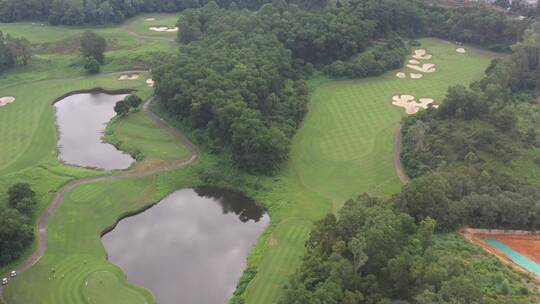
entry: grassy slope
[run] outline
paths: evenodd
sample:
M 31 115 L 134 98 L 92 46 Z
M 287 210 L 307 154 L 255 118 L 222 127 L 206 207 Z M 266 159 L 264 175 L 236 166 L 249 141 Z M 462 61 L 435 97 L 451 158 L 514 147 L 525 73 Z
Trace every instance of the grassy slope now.
M 490 60 L 486 52 L 470 49 L 468 55 L 460 55 L 455 52 L 455 46 L 443 41 L 432 39 L 423 39 L 422 46 L 435 56 L 431 62 L 437 64 L 437 73 L 427 74 L 420 80 L 402 80 L 395 77 L 395 71 L 380 77 L 349 81 L 333 81 L 315 80 L 315 90 L 311 99 L 309 112 L 302 127 L 294 138 L 290 160 L 280 181 L 276 183 L 273 193 L 261 198 L 271 205 L 275 202 L 282 202 L 287 207 L 279 207 L 272 213 L 275 227 L 265 247 L 258 274 L 248 289 L 247 302 L 256 304 L 273 303 L 278 297 L 280 288 L 286 281 L 287 276 L 298 266 L 311 225 L 311 221 L 322 217 L 326 212 L 337 210 L 346 199 L 354 197 L 363 192 L 378 195 L 389 195 L 399 190 L 399 182 L 394 172 L 393 159 L 393 135 L 405 111 L 390 104 L 392 95 L 409 94 L 419 97 L 429 97 L 441 102 L 449 85 L 466 84 L 481 77 Z
M 132 152 L 140 151 L 144 156 L 144 161 L 151 162 L 162 160 L 171 160 L 184 159 L 189 157 L 189 151 L 171 134 L 165 133 L 159 128 L 155 124 L 144 112 L 140 111 L 135 113 L 130 113 L 128 117 L 115 120 L 108 128 L 110 128 L 112 142 L 122 150 Z

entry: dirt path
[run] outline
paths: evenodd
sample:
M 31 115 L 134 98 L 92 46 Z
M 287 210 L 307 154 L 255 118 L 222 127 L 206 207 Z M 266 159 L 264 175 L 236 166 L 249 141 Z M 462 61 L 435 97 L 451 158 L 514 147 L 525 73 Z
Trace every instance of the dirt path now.
M 402 126 L 400 125 L 396 131 L 395 135 L 394 152 L 394 165 L 396 173 L 398 176 L 402 184 L 405 185 L 409 183 L 410 179 L 407 175 L 401 161 L 401 157 L 402 135 Z
M 198 148 L 186 137 L 177 129 L 169 124 L 150 110 L 150 105 L 154 100 L 153 96 L 144 103 L 142 108 L 143 112 L 151 118 L 155 123 L 175 136 L 182 144 L 186 146 L 191 153 L 191 157 L 188 159 L 165 162 L 159 165 L 145 169 L 141 171 L 131 171 L 122 173 L 118 175 L 90 177 L 80 179 L 72 181 L 66 184 L 59 189 L 49 207 L 43 212 L 38 221 L 38 233 L 37 237 L 38 247 L 34 253 L 15 269 L 19 274 L 28 270 L 42 258 L 48 247 L 48 232 L 47 227 L 51 217 L 63 201 L 67 193 L 82 185 L 104 181 L 113 181 L 127 179 L 137 177 L 143 177 L 179 168 L 191 164 L 199 158 L 200 152 Z M 3 299 L 3 287 L 0 287 L 0 302 L 5 302 Z

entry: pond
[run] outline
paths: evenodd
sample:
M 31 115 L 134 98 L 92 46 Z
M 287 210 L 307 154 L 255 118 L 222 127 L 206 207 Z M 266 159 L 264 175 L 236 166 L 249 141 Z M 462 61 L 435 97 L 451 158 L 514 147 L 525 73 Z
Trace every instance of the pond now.
M 270 220 L 269 215 L 250 199 L 239 193 L 208 187 L 193 189 L 186 189 L 177 191 L 164 198 L 160 203 L 138 215 L 124 219 L 113 230 L 102 237 L 110 261 L 119 266 L 126 272 L 128 281 L 151 290 L 159 304 L 226 304 L 232 295 L 246 265 L 246 258 Z
M 59 139 L 58 143 L 59 157 L 65 163 L 78 166 L 95 168 L 108 170 L 119 169 L 127 169 L 135 160 L 127 153 L 117 150 L 113 145 L 103 142 L 101 138 L 108 122 L 115 116 L 114 107 L 117 101 L 123 99 L 126 95 L 113 95 L 101 93 L 84 93 L 69 96 L 55 103 L 56 113 L 56 120 L 59 131 Z

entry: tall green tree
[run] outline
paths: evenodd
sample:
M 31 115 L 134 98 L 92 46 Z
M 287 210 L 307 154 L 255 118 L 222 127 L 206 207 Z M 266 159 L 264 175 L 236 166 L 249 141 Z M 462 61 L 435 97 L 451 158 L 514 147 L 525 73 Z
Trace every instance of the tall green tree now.
M 81 39 L 81 50 L 84 58 L 91 57 L 98 61 L 99 63 L 103 63 L 105 59 L 105 52 L 107 45 L 105 38 L 100 36 L 94 32 L 90 31 L 85 31 Z

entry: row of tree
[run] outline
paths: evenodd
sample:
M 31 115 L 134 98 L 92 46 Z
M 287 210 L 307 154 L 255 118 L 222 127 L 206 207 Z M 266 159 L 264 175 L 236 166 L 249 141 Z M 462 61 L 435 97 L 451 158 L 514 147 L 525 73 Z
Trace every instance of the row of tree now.
M 125 19 L 140 13 L 163 12 L 176 12 L 191 8 L 197 8 L 206 5 L 211 0 L 82 0 L 4 0 L 0 2 L 0 22 L 12 22 L 24 20 L 45 20 L 54 25 L 58 24 L 71 25 L 122 23 Z M 272 2 L 272 0 L 217 0 L 216 2 L 222 7 L 236 7 L 256 9 L 266 3 Z M 297 1 L 293 0 L 289 2 L 296 2 L 301 3 L 306 1 Z M 314 6 L 307 1 L 309 6 Z
M 0 73 L 1 73 L 15 66 L 19 65 L 24 66 L 28 64 L 32 56 L 32 52 L 30 44 L 25 38 L 15 38 L 9 35 L 4 36 L 4 32 L 0 31 Z
M 12 186 L 8 189 L 8 201 L 5 207 L 0 207 L 0 265 L 4 265 L 20 257 L 23 251 L 32 241 L 34 237 L 33 229 L 30 219 L 32 217 L 37 205 L 35 192 L 31 189 L 30 185 L 25 183 L 19 183 Z

